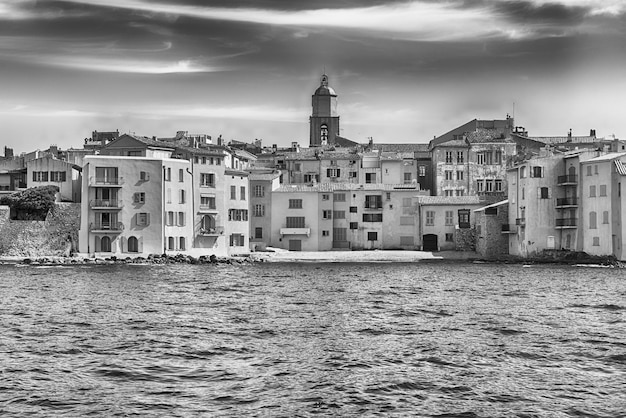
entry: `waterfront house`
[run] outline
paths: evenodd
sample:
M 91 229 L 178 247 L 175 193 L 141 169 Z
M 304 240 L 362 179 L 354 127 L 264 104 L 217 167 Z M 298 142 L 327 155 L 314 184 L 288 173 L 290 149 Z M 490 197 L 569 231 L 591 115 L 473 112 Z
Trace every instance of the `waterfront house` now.
M 81 201 L 82 175 L 82 168 L 72 163 L 54 158 L 49 155 L 26 162 L 26 172 L 27 188 L 51 185 L 59 187 L 59 199 L 66 202 L 73 202 L 78 203 Z
M 272 195 L 273 191 L 280 187 L 280 171 L 271 169 L 249 169 L 250 207 L 250 217 L 249 221 L 250 227 L 250 247 L 252 251 L 263 250 L 269 244 L 271 233 Z

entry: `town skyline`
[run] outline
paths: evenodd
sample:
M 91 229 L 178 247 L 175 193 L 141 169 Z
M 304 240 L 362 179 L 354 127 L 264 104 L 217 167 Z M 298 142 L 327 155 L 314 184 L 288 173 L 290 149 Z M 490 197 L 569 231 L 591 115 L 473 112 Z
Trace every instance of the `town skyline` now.
M 626 7 L 623 1 L 577 1 L 384 2 L 324 1 L 315 3 L 266 1 L 212 2 L 210 7 L 199 1 L 168 2 L 79 0 L 40 2 L 22 0 L 0 5 L 0 63 L 4 69 L 0 81 L 0 122 L 4 134 L 3 143 L 19 153 L 55 144 L 63 148 L 76 147 L 94 130 L 132 132 L 142 135 L 172 136 L 179 130 L 250 142 L 257 138 L 267 145 L 287 146 L 293 141 L 308 146 L 311 97 L 324 71 L 338 95 L 342 136 L 362 144 L 370 137 L 381 143 L 424 143 L 471 119 L 503 119 L 508 113 L 532 135 L 586 135 L 594 128 L 600 137 L 626 137 L 619 91 L 626 89 L 626 75 L 621 70 L 626 62 L 626 33 L 623 27 Z

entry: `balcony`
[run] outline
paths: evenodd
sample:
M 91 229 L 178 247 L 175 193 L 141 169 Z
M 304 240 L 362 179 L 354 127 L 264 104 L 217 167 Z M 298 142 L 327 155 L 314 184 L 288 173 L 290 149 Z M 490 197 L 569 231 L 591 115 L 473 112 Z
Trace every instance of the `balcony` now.
M 90 200 L 89 205 L 90 208 L 96 210 L 100 209 L 103 210 L 120 209 L 124 206 L 121 200 L 104 199 L 93 199 L 95 200 Z
M 524 217 L 522 218 L 516 218 L 516 225 L 521 226 L 525 226 L 526 222 L 526 218 Z
M 223 235 L 224 231 L 224 227 L 222 226 L 214 226 L 216 227 L 202 228 L 199 230 L 198 235 L 203 236 L 216 236 Z
M 310 235 L 310 228 L 305 227 L 303 228 L 280 228 L 280 232 L 281 236 L 288 235 L 306 235 L 308 238 Z
M 89 187 L 121 187 L 124 183 L 123 177 L 111 178 L 105 178 L 93 176 L 89 178 Z
M 100 233 L 120 233 L 124 228 L 123 223 L 119 222 L 95 222 L 90 224 L 89 229 L 91 232 Z
M 501 233 L 504 234 L 517 234 L 517 227 L 516 225 L 506 224 L 502 224 L 501 227 Z
M 577 185 L 578 183 L 578 176 L 576 175 L 565 175 L 563 176 L 558 176 L 557 181 L 558 186 Z
M 577 207 L 578 205 L 578 199 L 575 197 L 571 197 L 567 198 L 557 198 L 556 208 L 573 207 Z
M 559 229 L 573 229 L 577 228 L 577 218 L 559 218 L 561 219 L 556 219 L 556 228 Z
M 477 195 L 483 197 L 505 197 L 506 195 L 507 194 L 503 191 L 481 191 L 477 192 Z
M 200 213 L 216 213 L 217 211 L 216 207 L 215 206 L 207 205 L 200 205 L 198 211 Z

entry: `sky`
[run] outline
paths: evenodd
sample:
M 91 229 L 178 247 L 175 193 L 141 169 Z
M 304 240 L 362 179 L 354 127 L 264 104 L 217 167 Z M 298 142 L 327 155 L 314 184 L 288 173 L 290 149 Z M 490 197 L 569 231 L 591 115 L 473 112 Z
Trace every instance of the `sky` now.
M 11 146 L 17 154 L 54 145 L 79 148 L 93 130 L 129 132 L 149 136 L 171 137 L 180 130 L 249 142 L 261 138 L 264 145 L 289 145 L 293 140 L 308 146 L 312 96 L 324 71 L 337 94 L 342 136 L 358 142 L 423 143 L 473 119 L 503 119 L 509 113 L 534 136 L 584 135 L 594 128 L 599 136 L 626 139 L 626 0 L 429 0 L 411 1 L 379 0 L 0 0 L 0 146 Z

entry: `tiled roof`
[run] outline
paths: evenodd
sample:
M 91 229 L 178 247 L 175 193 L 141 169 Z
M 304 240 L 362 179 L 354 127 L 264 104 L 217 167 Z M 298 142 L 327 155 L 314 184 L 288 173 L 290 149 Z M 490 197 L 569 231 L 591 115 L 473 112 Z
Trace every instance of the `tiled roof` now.
M 491 129 L 479 128 L 475 131 L 467 133 L 466 138 L 469 143 L 480 143 L 491 142 L 489 143 L 498 142 L 496 143 L 505 142 L 512 142 L 511 138 L 507 136 L 506 132 L 502 129 Z
M 605 140 L 602 138 L 597 138 L 594 136 L 557 136 L 547 137 L 549 136 L 542 137 L 530 136 L 527 138 L 548 144 L 573 143 L 593 143 L 603 141 Z
M 166 142 L 155 140 L 151 138 L 144 136 L 140 136 L 133 134 L 123 134 L 130 137 L 148 146 L 155 147 L 171 149 L 175 149 L 173 145 Z M 121 138 L 123 135 L 119 137 Z
M 236 156 L 250 160 L 256 160 L 257 158 L 255 155 L 248 152 L 244 150 L 234 148 L 232 149 Z
M 408 185 L 402 184 L 386 184 L 378 183 L 374 184 L 340 183 L 318 183 L 314 185 L 299 184 L 283 185 L 274 192 L 284 193 L 305 192 L 322 192 L 345 191 L 361 190 L 376 191 L 399 191 L 406 190 L 414 192 L 420 192 L 419 185 L 415 184 Z
M 434 146 L 441 147 L 468 147 L 468 143 L 465 140 L 461 139 L 455 139 L 457 140 L 452 140 L 440 143 L 440 144 Z
M 375 144 L 373 146 L 374 149 L 378 149 L 384 152 L 427 152 L 429 149 L 429 144 L 425 143 L 404 143 L 390 144 L 381 143 Z
M 598 162 L 609 161 L 626 156 L 626 152 L 617 153 L 613 152 L 615 153 L 610 153 L 598 156 L 590 159 L 586 161 L 583 161 L 583 163 L 589 163 Z
M 422 196 L 418 197 L 418 200 L 421 205 L 465 205 L 480 204 L 479 196 L 471 195 L 466 196 Z
M 274 170 L 270 171 L 266 170 L 248 170 L 249 176 L 250 181 L 259 180 L 265 180 L 270 181 L 280 177 L 281 173 L 280 170 Z

